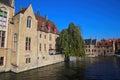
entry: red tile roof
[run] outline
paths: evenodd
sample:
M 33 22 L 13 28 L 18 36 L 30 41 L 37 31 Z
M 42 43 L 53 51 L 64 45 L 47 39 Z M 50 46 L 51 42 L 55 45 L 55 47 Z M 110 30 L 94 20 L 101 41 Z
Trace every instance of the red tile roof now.
M 109 46 L 113 46 L 113 39 L 104 40 L 106 39 L 103 40 L 102 38 L 101 42 L 97 42 L 97 46 L 102 46 L 100 47 L 108 46 L 111 47 Z
M 56 26 L 52 21 L 48 20 L 47 19 L 42 17 L 38 14 L 35 14 L 36 18 L 38 21 L 38 30 L 45 31 L 43 32 L 48 32 L 52 33 L 59 34 L 59 31 L 58 31 Z
M 116 44 L 117 43 L 120 43 L 120 39 L 115 39 Z

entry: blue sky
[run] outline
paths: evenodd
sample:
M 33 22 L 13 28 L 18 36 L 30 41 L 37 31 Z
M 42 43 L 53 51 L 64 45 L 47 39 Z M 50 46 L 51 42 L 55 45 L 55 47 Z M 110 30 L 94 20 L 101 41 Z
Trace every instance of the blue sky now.
M 74 24 L 81 26 L 81 31 L 84 39 L 91 38 L 95 38 L 97 37 L 99 41 L 102 38 L 120 38 L 120 0 L 15 0 L 15 10 L 17 13 L 21 6 L 22 7 L 28 7 L 31 2 L 33 7 L 34 12 L 38 12 L 36 11 L 40 10 L 40 15 L 44 17 L 46 15 L 48 15 L 49 20 L 53 21 L 53 23 L 54 21 L 59 30 L 60 31 L 63 29 L 68 28 L 68 26 L 70 22 L 74 22 Z

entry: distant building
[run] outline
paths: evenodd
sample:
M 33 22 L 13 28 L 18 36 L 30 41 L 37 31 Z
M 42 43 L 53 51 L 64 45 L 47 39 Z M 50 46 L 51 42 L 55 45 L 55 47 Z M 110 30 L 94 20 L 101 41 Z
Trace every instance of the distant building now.
M 109 39 L 107 40 L 103 39 L 99 42 L 97 42 L 98 54 L 100 56 L 110 56 L 115 54 L 115 43 L 113 39 Z
M 86 56 L 89 57 L 94 57 L 90 55 L 99 56 L 110 56 L 115 55 L 115 50 L 117 53 L 120 49 L 120 47 L 119 40 L 117 39 L 107 39 L 109 40 L 102 39 L 101 41 L 97 42 L 97 39 L 92 39 L 94 40 L 90 39 L 86 39 L 85 42 L 85 48 Z
M 116 54 L 120 54 L 120 39 L 115 39 L 115 52 Z
M 97 39 L 86 39 L 84 40 L 85 44 L 85 52 L 87 57 L 94 57 L 98 55 L 97 50 L 97 46 L 96 48 L 97 44 Z

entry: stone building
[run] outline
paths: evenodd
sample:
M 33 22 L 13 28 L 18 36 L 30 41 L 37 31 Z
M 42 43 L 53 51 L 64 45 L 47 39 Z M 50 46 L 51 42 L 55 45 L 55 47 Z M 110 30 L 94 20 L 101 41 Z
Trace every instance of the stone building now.
M 59 36 L 59 33 L 56 26 L 52 21 L 48 20 L 48 18 L 46 15 L 44 19 L 42 16 L 41 18 L 40 13 L 34 14 L 36 15 L 37 23 L 38 21 L 37 30 L 37 34 L 38 38 L 36 39 L 38 39 L 37 43 L 38 47 L 38 58 L 39 56 L 38 66 L 44 66 L 50 64 L 55 63 L 62 60 L 64 59 L 59 55 L 55 53 L 57 53 L 56 50 L 56 40 Z
M 24 9 L 25 8 L 21 8 L 19 12 L 16 15 L 15 13 L 14 19 L 14 23 L 13 36 L 12 51 L 12 58 L 11 63 L 12 65 L 11 70 L 14 72 L 19 72 L 35 68 L 37 63 L 37 42 L 36 44 L 37 40 L 37 20 L 36 20 L 31 4 L 29 7 Z
M 97 49 L 96 45 L 97 47 L 97 39 L 86 39 L 84 40 L 85 44 L 85 52 L 87 57 L 93 57 L 98 56 Z
M 59 37 L 58 31 L 54 23 L 48 20 L 46 16 L 46 18 L 41 17 L 39 14 L 34 14 L 32 7 L 32 5 L 31 5 L 27 8 L 21 8 L 19 12 L 14 16 L 14 27 L 13 31 L 14 33 L 13 37 L 12 56 L 12 65 L 11 69 L 12 71 L 17 73 L 20 72 L 32 69 L 43 66 L 56 63 L 59 62 L 64 61 L 64 56 L 62 55 L 55 55 L 56 53 L 56 41 L 57 37 Z
M 17 73 L 20 72 L 32 69 L 39 67 L 56 63 L 63 61 L 64 61 L 64 55 L 58 54 L 56 54 L 56 40 L 59 36 L 59 33 L 55 24 L 46 17 L 44 18 L 39 15 L 40 14 L 35 14 L 33 11 L 31 3 L 28 8 L 21 8 L 19 12 L 16 14 L 14 14 L 14 0 L 0 0 L 0 72 L 7 71 L 12 71 Z
M 120 39 L 115 39 L 115 52 L 116 54 L 120 54 Z
M 13 21 L 12 17 L 14 16 L 14 0 L 0 0 L 0 72 L 3 71 L 9 71 L 10 70 L 10 66 L 11 60 L 10 59 L 12 50 L 11 52 L 11 49 L 12 35 Z
M 115 54 L 115 43 L 113 39 L 107 39 L 109 40 L 102 39 L 101 41 L 97 43 L 98 53 L 98 55 L 103 56 L 110 56 Z

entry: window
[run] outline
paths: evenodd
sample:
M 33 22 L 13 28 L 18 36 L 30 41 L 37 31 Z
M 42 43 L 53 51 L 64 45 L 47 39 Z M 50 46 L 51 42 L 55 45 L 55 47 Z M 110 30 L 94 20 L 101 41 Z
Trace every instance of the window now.
M 90 52 L 90 48 L 88 51 Z
M 90 45 L 87 47 L 90 48 Z
M 49 44 L 49 49 L 52 49 L 52 44 Z
M 14 51 L 16 51 L 17 47 L 17 34 L 15 32 L 14 37 Z
M 7 16 L 7 11 L 6 13 L 5 11 L 3 16 L 6 18 Z
M 31 59 L 30 58 L 26 58 L 26 63 L 30 63 L 31 61 Z
M 40 39 L 42 37 L 41 33 L 40 35 Z
M 49 36 L 49 39 L 51 42 L 52 38 L 51 33 Z
M 93 52 L 94 52 L 93 48 L 92 51 Z
M 4 15 L 3 14 L 3 11 L 0 9 L 0 16 Z
M 44 51 L 46 51 L 46 44 L 44 44 Z
M 46 39 L 46 35 L 44 35 L 45 40 Z
M 30 37 L 26 37 L 26 45 L 25 49 L 29 51 L 30 50 L 31 38 Z
M 96 52 L 96 50 L 93 51 Z
M 111 49 L 110 52 L 113 52 Z
M 39 46 L 39 51 L 41 51 L 41 42 Z
M 31 28 L 31 20 L 32 20 L 30 16 L 27 18 L 27 28 Z
M 100 50 L 97 51 L 100 52 Z
M 0 57 L 0 66 L 3 66 L 4 61 L 4 57 Z
M 0 8 L 0 25 L 4 27 L 6 26 L 7 20 L 7 13 L 6 8 Z
M 0 49 L 2 46 L 2 49 L 5 45 L 5 31 L 0 31 Z

